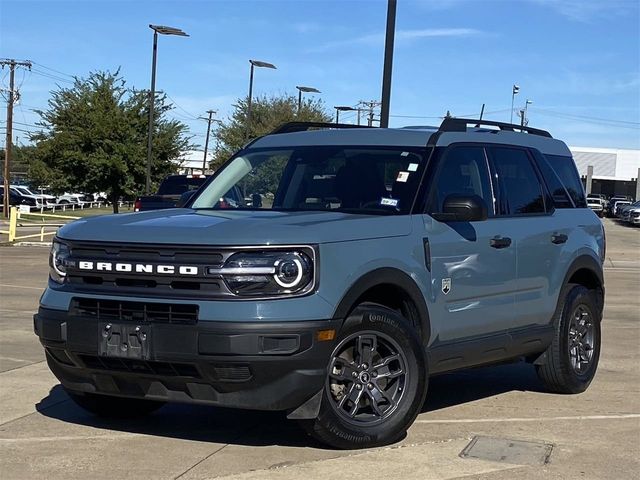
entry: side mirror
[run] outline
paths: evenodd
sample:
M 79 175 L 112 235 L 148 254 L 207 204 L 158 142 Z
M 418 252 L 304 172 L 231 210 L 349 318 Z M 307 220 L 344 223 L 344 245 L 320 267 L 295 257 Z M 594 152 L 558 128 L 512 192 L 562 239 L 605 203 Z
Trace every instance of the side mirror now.
M 434 213 L 430 216 L 439 221 L 446 222 L 464 222 L 483 221 L 488 218 L 488 209 L 484 200 L 477 195 L 450 195 L 445 198 L 443 206 L 443 212 L 439 213 Z
M 197 191 L 198 190 L 192 190 L 182 193 L 176 205 L 177 208 L 183 208 L 190 200 Z

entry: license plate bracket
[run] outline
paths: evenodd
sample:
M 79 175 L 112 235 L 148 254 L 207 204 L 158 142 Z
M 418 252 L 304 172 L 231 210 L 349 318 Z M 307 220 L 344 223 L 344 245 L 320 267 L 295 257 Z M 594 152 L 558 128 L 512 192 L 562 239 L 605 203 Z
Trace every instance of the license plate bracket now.
M 151 329 L 149 325 L 124 324 L 103 322 L 98 324 L 98 352 L 100 356 L 134 359 L 148 360 L 150 358 L 151 344 Z

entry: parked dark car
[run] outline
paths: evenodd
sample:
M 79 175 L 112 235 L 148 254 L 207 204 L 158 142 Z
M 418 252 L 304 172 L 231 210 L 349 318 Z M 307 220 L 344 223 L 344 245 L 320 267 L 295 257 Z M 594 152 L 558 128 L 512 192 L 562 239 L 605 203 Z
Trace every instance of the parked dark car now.
M 36 207 L 37 205 L 36 199 L 32 197 L 23 195 L 18 192 L 14 190 L 10 190 L 9 204 L 12 206 L 25 205 Z M 4 204 L 4 187 L 0 187 L 0 203 Z
M 171 175 L 165 178 L 159 186 L 158 191 L 155 195 L 138 197 L 135 202 L 134 211 L 145 211 L 172 208 L 176 207 L 181 195 L 189 191 L 196 191 L 207 179 L 206 175 L 195 175 Z

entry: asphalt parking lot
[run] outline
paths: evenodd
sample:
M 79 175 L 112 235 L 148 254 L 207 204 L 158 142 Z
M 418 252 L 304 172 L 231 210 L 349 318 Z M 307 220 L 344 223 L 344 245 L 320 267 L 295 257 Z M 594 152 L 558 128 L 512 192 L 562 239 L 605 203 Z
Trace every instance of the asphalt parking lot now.
M 169 405 L 144 420 L 106 421 L 90 416 L 71 402 L 47 368 L 41 346 L 32 331 L 32 317 L 47 279 L 47 247 L 0 247 L 0 478 L 5 479 L 73 479 L 78 478 L 203 479 L 214 478 L 237 479 L 358 478 L 430 479 L 479 478 L 485 479 L 542 478 L 616 479 L 637 478 L 640 471 L 640 237 L 640 228 L 625 227 L 605 218 L 608 245 L 605 272 L 607 293 L 603 327 L 603 345 L 599 371 L 589 390 L 575 397 L 545 393 L 531 366 L 520 364 L 483 368 L 432 378 L 426 405 L 405 439 L 397 445 L 373 450 L 344 452 L 324 448 L 310 440 L 294 423 L 286 421 L 283 414 L 239 411 L 187 405 Z M 513 447 L 515 440 L 531 442 L 530 447 L 546 445 L 547 463 L 526 454 L 476 458 L 459 456 L 474 436 L 491 437 L 478 440 L 494 446 L 504 439 Z

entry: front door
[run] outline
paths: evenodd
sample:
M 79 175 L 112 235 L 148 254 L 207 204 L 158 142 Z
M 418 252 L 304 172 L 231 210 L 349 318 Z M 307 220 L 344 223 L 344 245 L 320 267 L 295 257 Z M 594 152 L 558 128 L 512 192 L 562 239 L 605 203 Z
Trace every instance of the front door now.
M 468 338 L 495 334 L 508 329 L 514 316 L 516 283 L 516 246 L 510 226 L 495 215 L 494 187 L 490 178 L 487 158 L 483 146 L 450 146 L 440 157 L 433 182 L 428 192 L 427 213 L 441 212 L 444 199 L 451 194 L 481 196 L 488 206 L 489 217 L 486 221 L 470 222 L 439 222 L 428 214 L 424 215 L 426 249 L 430 254 L 431 294 L 430 317 L 439 336 L 434 340 L 437 344 L 453 342 Z

